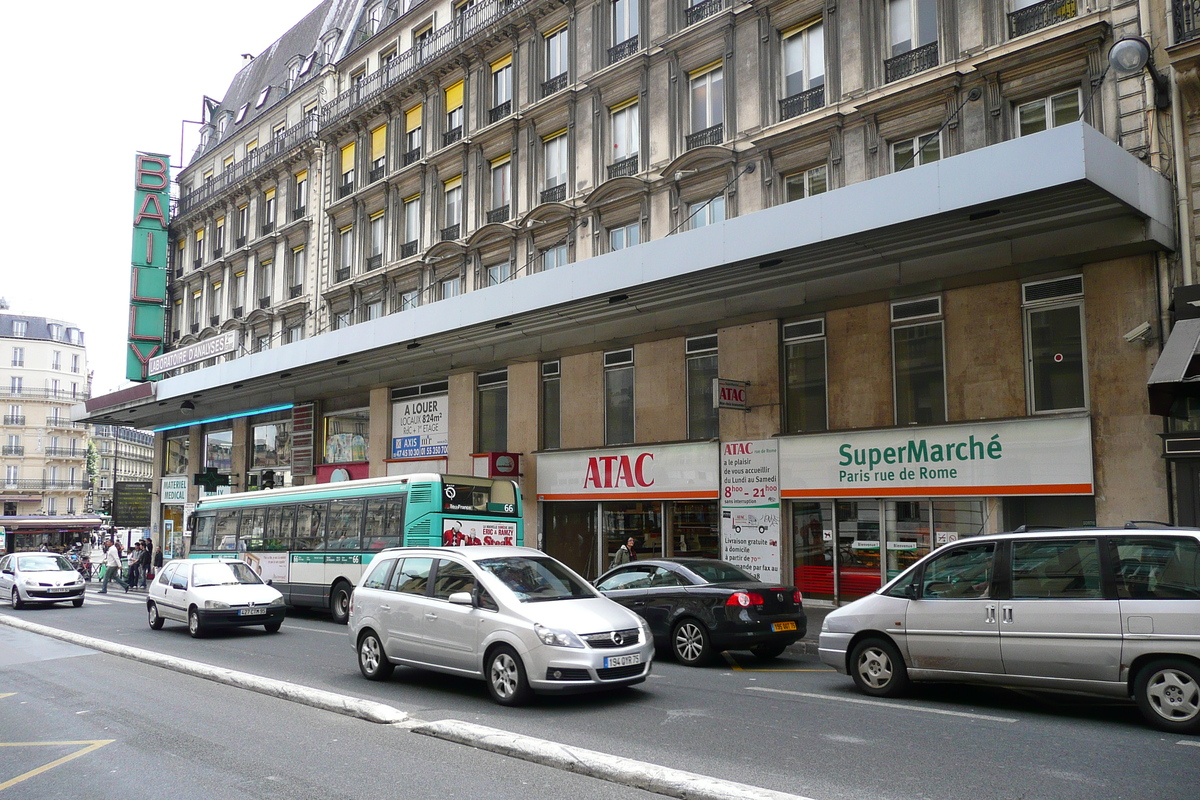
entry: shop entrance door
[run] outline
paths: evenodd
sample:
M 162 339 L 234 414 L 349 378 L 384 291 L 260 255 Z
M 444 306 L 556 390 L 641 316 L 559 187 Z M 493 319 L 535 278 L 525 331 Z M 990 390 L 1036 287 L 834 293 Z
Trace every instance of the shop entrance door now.
M 832 500 L 811 502 L 796 502 L 792 506 L 793 566 L 793 582 L 807 599 L 830 601 L 836 601 L 834 578 L 835 562 L 835 531 Z
M 880 502 L 876 500 L 861 501 L 839 501 L 835 503 L 835 521 L 837 556 L 837 580 L 836 587 L 839 603 L 845 603 L 871 593 L 881 587 L 881 570 L 880 559 L 881 549 Z

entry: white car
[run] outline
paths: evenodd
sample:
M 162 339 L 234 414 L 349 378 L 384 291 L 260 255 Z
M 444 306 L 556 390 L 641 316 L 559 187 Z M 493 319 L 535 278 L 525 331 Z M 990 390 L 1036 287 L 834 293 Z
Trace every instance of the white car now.
M 178 559 L 165 564 L 149 588 L 146 601 L 149 627 L 158 631 L 168 619 L 186 623 L 192 637 L 199 638 L 213 628 L 263 625 L 269 633 L 277 632 L 281 627 L 285 614 L 284 598 L 280 592 L 267 584 L 244 561 L 227 559 Z
M 371 680 L 385 680 L 399 664 L 484 680 L 494 700 L 503 705 L 520 705 L 535 692 L 571 693 L 628 686 L 645 680 L 651 669 L 655 646 L 648 625 L 642 618 L 596 591 L 587 581 L 545 553 L 532 548 L 505 546 L 461 546 L 387 549 L 377 554 L 352 595 L 348 624 L 362 675 Z
M 85 583 L 82 577 L 64 556 L 52 553 L 38 553 L 30 552 L 9 554 L 0 558 L 0 597 L 7 597 L 13 609 L 21 609 L 27 604 L 52 603 L 71 601 L 76 608 L 84 604 Z

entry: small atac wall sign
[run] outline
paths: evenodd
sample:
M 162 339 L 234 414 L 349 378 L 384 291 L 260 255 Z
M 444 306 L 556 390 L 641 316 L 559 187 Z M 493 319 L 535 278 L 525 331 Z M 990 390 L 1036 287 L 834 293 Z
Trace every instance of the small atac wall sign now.
M 713 378 L 713 407 L 719 409 L 731 409 L 749 411 L 748 396 L 749 382 L 737 381 L 718 378 Z

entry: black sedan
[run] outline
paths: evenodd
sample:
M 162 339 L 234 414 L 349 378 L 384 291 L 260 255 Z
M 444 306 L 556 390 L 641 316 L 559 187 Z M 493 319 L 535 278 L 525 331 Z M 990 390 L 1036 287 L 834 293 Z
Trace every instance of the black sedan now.
M 807 622 L 803 609 L 801 592 L 793 587 L 764 583 L 731 564 L 713 559 L 643 559 L 613 568 L 598 578 L 594 586 L 608 597 L 641 615 L 648 623 L 658 648 L 669 647 L 680 664 L 702 666 L 723 650 L 748 650 L 763 660 L 776 657 L 806 634 Z

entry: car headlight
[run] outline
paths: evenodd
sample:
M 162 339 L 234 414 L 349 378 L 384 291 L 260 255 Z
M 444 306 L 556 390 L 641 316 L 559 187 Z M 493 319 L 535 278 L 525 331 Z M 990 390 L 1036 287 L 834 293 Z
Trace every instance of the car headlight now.
M 830 631 L 830 627 L 829 623 L 827 619 L 822 621 L 821 632 L 826 632 Z
M 285 605 L 283 598 L 280 596 L 272 599 L 268 605 L 271 607 L 279 607 Z
M 204 600 L 204 609 L 229 609 L 229 604 L 223 601 L 215 600 Z
M 637 617 L 639 628 L 640 628 L 643 642 L 650 641 L 652 640 L 652 635 L 650 627 L 647 621 L 639 615 L 634 615 Z
M 23 584 L 27 587 L 34 587 L 38 585 L 38 581 L 36 579 L 27 577 L 22 579 Z
M 543 643 L 550 646 L 577 648 L 584 648 L 584 644 L 578 636 L 570 631 L 550 629 L 540 624 L 535 624 L 534 629 L 536 634 Z

